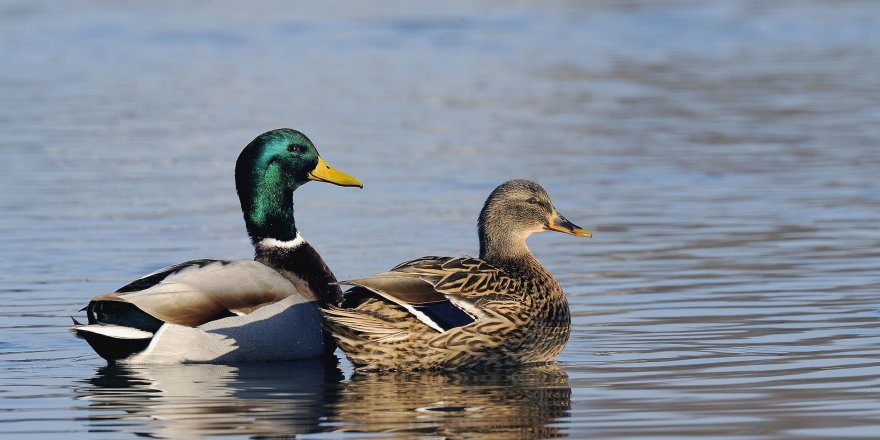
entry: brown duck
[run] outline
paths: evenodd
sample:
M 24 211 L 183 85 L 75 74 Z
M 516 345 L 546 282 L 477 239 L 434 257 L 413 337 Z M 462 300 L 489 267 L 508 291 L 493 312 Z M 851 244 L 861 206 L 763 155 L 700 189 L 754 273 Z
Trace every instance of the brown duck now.
M 552 361 L 560 354 L 570 335 L 570 315 L 567 300 L 560 286 L 529 250 L 524 240 L 533 233 L 550 230 L 589 238 L 592 233 L 573 224 L 557 212 L 545 190 L 539 184 L 525 180 L 511 180 L 497 187 L 487 199 L 479 217 L 480 258 L 424 257 L 403 263 L 386 272 L 339 283 L 356 286 L 346 293 L 339 307 L 329 307 L 324 310 L 325 325 L 356 368 L 369 370 L 458 369 L 478 369 Z

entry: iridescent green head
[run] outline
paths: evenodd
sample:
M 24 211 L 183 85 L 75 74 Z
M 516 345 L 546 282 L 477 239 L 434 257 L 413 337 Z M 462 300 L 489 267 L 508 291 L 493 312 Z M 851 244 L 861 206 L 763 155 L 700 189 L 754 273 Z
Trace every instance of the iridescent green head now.
M 261 134 L 246 146 L 239 156 L 236 165 L 236 186 L 249 235 L 255 244 L 266 237 L 284 241 L 296 238 L 296 230 L 293 215 L 293 191 L 310 180 L 321 181 L 343 186 L 352 186 L 363 187 L 360 181 L 353 177 L 332 168 L 322 159 L 312 142 L 303 134 L 295 130 L 285 128 L 274 130 Z

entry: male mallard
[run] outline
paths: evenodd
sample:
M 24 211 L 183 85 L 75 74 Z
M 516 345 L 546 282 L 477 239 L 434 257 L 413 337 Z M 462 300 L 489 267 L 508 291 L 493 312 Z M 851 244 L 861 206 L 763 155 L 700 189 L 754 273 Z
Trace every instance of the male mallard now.
M 123 360 L 138 363 L 215 362 L 305 358 L 319 356 L 328 348 L 332 350 L 332 340 L 324 341 L 318 306 L 338 302 L 341 292 L 332 273 L 318 254 L 298 233 L 294 221 L 292 192 L 311 179 L 343 186 L 363 186 L 356 178 L 333 169 L 323 161 L 312 142 L 300 132 L 289 129 L 278 129 L 261 134 L 245 147 L 238 158 L 235 170 L 236 186 L 248 233 L 255 248 L 255 261 L 193 260 L 164 268 L 138 279 L 114 292 L 94 297 L 86 307 L 88 324 L 82 325 L 75 321 L 72 330 L 87 341 L 98 354 L 109 361 Z
M 592 233 L 571 223 L 557 212 L 545 190 L 538 184 L 525 180 L 511 180 L 497 187 L 487 199 L 479 217 L 480 258 L 425 257 L 400 264 L 389 271 L 341 283 L 355 286 L 346 293 L 340 307 L 325 307 L 325 323 L 341 348 L 356 367 L 363 369 L 471 369 L 552 361 L 560 354 L 570 335 L 570 317 L 568 304 L 561 287 L 533 255 L 525 244 L 526 238 L 537 231 L 552 230 L 589 238 Z

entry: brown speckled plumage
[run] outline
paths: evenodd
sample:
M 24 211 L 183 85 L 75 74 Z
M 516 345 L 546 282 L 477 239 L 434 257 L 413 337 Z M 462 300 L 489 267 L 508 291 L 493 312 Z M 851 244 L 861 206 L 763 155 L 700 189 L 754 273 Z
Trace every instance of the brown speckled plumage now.
M 525 238 L 533 232 L 551 228 L 575 235 L 589 235 L 587 231 L 574 226 L 557 213 L 543 189 L 534 182 L 515 180 L 503 184 L 491 194 L 480 216 L 481 258 L 425 257 L 400 264 L 390 271 L 346 282 L 356 287 L 347 292 L 340 307 L 331 307 L 325 310 L 325 323 L 340 347 L 357 367 L 364 369 L 480 369 L 516 364 L 552 362 L 564 348 L 570 333 L 570 315 L 567 301 L 561 287 L 525 246 Z M 448 303 L 467 313 L 470 318 L 458 325 L 444 327 L 418 312 L 418 307 Z

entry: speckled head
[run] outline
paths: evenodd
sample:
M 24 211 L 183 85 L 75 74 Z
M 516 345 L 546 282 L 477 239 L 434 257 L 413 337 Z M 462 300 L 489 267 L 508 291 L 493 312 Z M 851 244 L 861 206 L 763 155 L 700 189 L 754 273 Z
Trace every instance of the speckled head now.
M 332 168 L 322 159 L 313 143 L 301 132 L 287 128 L 283 128 L 266 132 L 258 136 L 243 149 L 236 163 L 236 186 L 249 235 L 254 243 L 265 238 L 272 238 L 283 241 L 293 240 L 296 236 L 296 230 L 294 222 L 292 192 L 310 180 L 326 182 L 342 186 L 352 186 L 363 187 L 360 181 L 353 177 Z
M 530 180 L 509 180 L 497 187 L 487 199 L 481 212 L 478 225 L 482 259 L 505 259 L 509 257 L 516 257 L 529 252 L 525 242 L 526 238 L 536 232 L 551 230 L 577 236 L 592 237 L 590 231 L 576 226 L 559 213 L 553 205 L 547 192 L 538 184 Z

